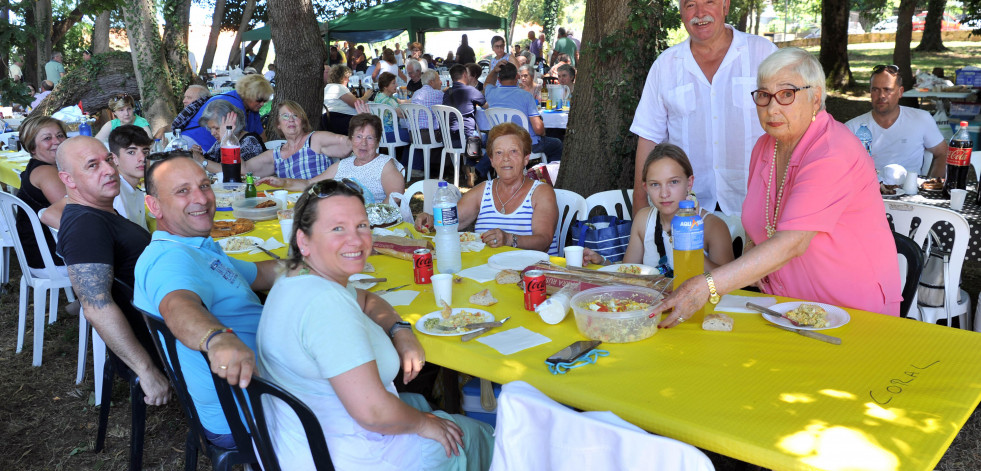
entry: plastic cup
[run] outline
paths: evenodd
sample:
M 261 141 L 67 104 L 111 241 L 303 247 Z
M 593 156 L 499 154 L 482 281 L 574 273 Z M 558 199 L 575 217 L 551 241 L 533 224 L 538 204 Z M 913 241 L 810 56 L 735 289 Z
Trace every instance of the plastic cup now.
M 950 207 L 951 209 L 959 211 L 963 209 L 967 193 L 967 190 L 961 189 L 950 189 Z
M 583 255 L 584 247 L 580 246 L 569 246 L 565 248 L 566 267 L 583 267 Z
M 442 301 L 446 303 L 446 305 L 452 306 L 452 284 L 453 274 L 434 274 L 431 278 L 434 294 L 435 301 L 438 307 L 442 307 L 443 305 Z
M 906 194 L 911 195 L 916 195 L 918 192 L 918 174 L 914 172 L 908 172 L 903 188 Z
M 284 209 L 287 205 L 287 200 L 288 190 L 274 190 L 273 193 L 273 198 L 281 202 Z
M 293 219 L 286 219 L 278 221 L 279 222 L 284 243 L 289 246 L 291 240 L 293 223 Z

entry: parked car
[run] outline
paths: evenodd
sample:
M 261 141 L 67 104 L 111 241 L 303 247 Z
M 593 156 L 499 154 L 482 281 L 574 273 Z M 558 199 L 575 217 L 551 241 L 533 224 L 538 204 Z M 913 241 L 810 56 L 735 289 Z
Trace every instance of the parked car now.
M 849 35 L 858 34 L 865 34 L 865 32 L 861 25 L 858 21 L 849 21 L 848 33 Z M 802 36 L 806 39 L 815 38 L 821 38 L 821 30 L 820 26 L 813 26 Z
M 960 29 L 960 24 L 956 17 L 944 11 L 941 27 L 941 31 L 956 31 Z M 925 26 L 927 12 L 923 12 L 913 17 L 912 23 L 913 31 L 923 31 Z
M 898 23 L 897 25 L 898 16 L 891 16 L 887 18 L 874 25 L 871 29 L 872 32 L 893 33 L 897 31 Z

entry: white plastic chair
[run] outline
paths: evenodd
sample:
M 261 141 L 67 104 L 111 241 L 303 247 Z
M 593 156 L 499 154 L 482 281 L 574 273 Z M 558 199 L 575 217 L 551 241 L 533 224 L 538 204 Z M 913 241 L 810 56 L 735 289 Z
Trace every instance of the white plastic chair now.
M 498 401 L 494 452 L 490 470 L 496 471 L 526 470 L 530 469 L 551 470 L 587 469 L 628 470 L 647 469 L 658 470 L 708 471 L 714 469 L 710 459 L 697 448 L 676 440 L 651 434 L 609 412 L 577 412 L 556 402 L 526 382 L 516 381 L 503 385 Z
M 967 250 L 970 236 L 970 228 L 966 219 L 952 210 L 920 204 L 895 201 L 884 201 L 886 213 L 890 215 L 897 233 L 910 236 L 917 245 L 924 246 L 930 230 L 937 222 L 947 222 L 952 226 L 954 231 L 950 257 L 944 279 L 945 289 L 945 299 L 943 309 L 916 305 L 912 306 L 908 317 L 935 324 L 938 319 L 946 319 L 949 327 L 952 318 L 958 318 L 960 327 L 971 331 L 970 300 L 966 292 L 960 288 L 961 273 Z M 920 223 L 914 231 L 912 228 L 915 219 Z
M 286 143 L 286 140 L 271 140 L 264 143 L 266 150 L 272 150 L 276 149 L 280 147 Z
M 384 124 L 386 117 L 390 117 L 392 122 L 394 138 L 392 141 L 388 139 L 387 133 L 383 132 L 380 147 L 387 148 L 387 155 L 394 157 L 396 156 L 396 148 L 409 145 L 409 143 L 402 140 L 399 132 L 398 115 L 395 107 L 385 104 L 371 102 L 369 106 L 371 113 L 380 118 Z M 407 172 L 411 172 L 410 168 Z
M 434 195 L 438 188 L 439 179 L 427 179 L 417 181 L 412 184 L 402 193 L 393 192 L 389 195 L 391 203 L 399 206 L 403 221 L 411 223 L 414 221 L 410 206 L 410 202 L 415 194 L 422 193 L 424 200 L 423 211 L 432 215 L 432 203 Z M 449 183 L 448 185 L 451 189 L 456 192 L 458 199 L 460 195 L 458 187 Z
M 22 270 L 19 295 L 18 334 L 16 352 L 22 352 L 26 327 L 26 318 L 29 287 L 34 289 L 34 327 L 33 366 L 40 366 L 42 362 L 42 345 L 44 329 L 44 314 L 49 306 L 49 324 L 57 319 L 59 289 L 65 289 L 68 300 L 74 302 L 74 296 L 71 290 L 71 283 L 63 267 L 56 266 L 45 238 L 39 218 L 30 207 L 16 196 L 0 191 L 0 214 L 12 231 L 16 226 L 16 210 L 24 211 L 29 217 L 40 251 L 45 268 L 28 268 L 27 259 L 19 237 L 13 237 L 15 251 Z
M 731 240 L 733 245 L 734 253 L 737 246 L 740 248 L 740 254 L 746 243 L 747 238 L 744 227 L 741 222 L 741 215 L 727 215 L 719 210 L 712 213 L 712 214 L 720 218 L 727 224 L 730 234 Z
M 597 207 L 603 207 L 608 215 L 616 216 L 624 220 L 632 220 L 632 215 L 627 209 L 627 203 L 624 199 L 622 190 L 609 190 L 596 193 L 585 198 L 586 206 L 586 216 L 592 213 L 593 209 Z M 633 189 L 627 190 L 628 198 L 632 198 L 630 202 L 632 205 Z
M 485 113 L 491 127 L 507 122 L 511 122 L 517 119 L 517 123 L 526 129 L 530 129 L 528 116 L 523 112 L 517 109 L 500 107 L 493 107 L 485 110 Z M 548 163 L 547 159 L 544 153 L 531 153 L 531 160 L 537 159 L 544 163 Z
M 11 255 L 11 250 L 14 246 L 14 239 L 16 235 L 13 228 L 8 228 L 4 218 L 0 216 L 0 285 L 6 285 L 9 281 L 10 272 L 9 270 Z
M 425 179 L 429 177 L 430 155 L 431 149 L 439 148 L 444 145 L 437 141 L 434 126 L 435 120 L 432 112 L 427 106 L 416 104 L 404 104 L 400 106 L 408 122 L 412 142 L 409 148 L 409 153 L 406 168 L 406 181 L 410 181 L 413 165 L 413 161 L 416 150 L 421 151 L 424 164 Z M 428 128 L 421 128 L 420 117 L 428 116 Z M 424 143 L 423 135 L 428 137 L 428 144 Z
M 104 370 L 106 359 L 106 345 L 104 341 L 95 329 L 90 326 L 84 315 L 84 308 L 81 308 L 79 316 L 79 352 L 76 378 L 75 383 L 79 384 L 84 380 L 89 333 L 91 332 L 92 346 L 94 383 L 95 389 L 95 406 L 101 405 Z
M 466 138 L 463 125 L 463 117 L 459 110 L 450 106 L 438 105 L 433 105 L 432 110 L 436 116 L 440 124 L 440 130 L 443 142 L 443 150 L 440 161 L 440 169 L 439 178 L 443 180 L 446 158 L 448 154 L 452 159 L 454 170 L 454 177 L 453 184 L 459 186 L 460 167 L 463 156 L 466 151 Z M 451 130 L 451 116 L 454 117 L 459 126 L 456 131 Z M 453 147 L 453 135 L 456 134 L 459 143 L 459 147 Z
M 569 190 L 555 189 L 556 201 L 559 213 L 556 230 L 558 250 L 558 256 L 564 257 L 564 249 L 569 230 L 573 221 L 585 219 L 587 215 L 585 198 L 578 194 Z

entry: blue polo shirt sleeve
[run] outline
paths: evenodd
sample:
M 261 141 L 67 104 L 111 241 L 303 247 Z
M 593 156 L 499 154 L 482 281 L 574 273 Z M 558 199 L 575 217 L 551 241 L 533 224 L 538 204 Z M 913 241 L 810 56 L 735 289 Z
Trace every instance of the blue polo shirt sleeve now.
M 540 116 L 538 109 L 537 103 L 534 98 L 530 93 L 524 93 L 520 95 L 524 113 L 530 118 Z

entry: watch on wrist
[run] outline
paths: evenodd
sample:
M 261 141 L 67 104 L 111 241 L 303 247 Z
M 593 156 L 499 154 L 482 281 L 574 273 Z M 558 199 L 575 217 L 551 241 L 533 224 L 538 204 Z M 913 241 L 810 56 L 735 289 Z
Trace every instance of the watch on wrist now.
M 721 298 L 717 291 L 713 278 L 709 272 L 705 272 L 704 275 L 706 279 L 709 289 L 710 294 L 709 298 L 709 302 L 714 305 L 720 302 Z
M 392 325 L 388 331 L 388 336 L 393 339 L 396 333 L 401 330 L 407 329 L 411 331 L 412 329 L 411 324 L 407 322 L 403 321 L 398 321 Z
M 511 243 L 510 245 L 514 248 L 518 248 L 517 235 L 513 233 L 511 235 Z

